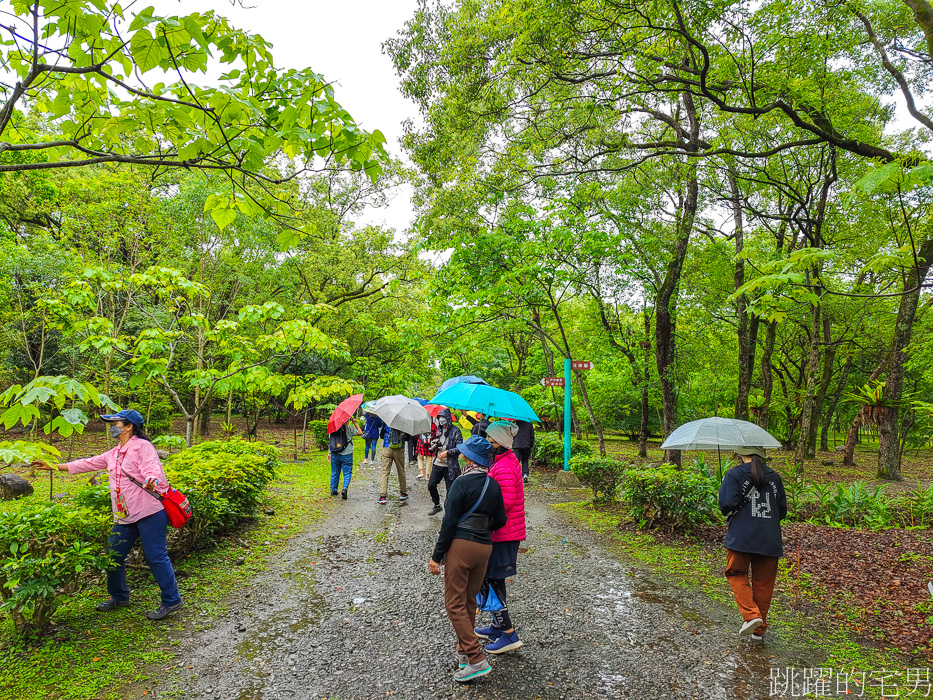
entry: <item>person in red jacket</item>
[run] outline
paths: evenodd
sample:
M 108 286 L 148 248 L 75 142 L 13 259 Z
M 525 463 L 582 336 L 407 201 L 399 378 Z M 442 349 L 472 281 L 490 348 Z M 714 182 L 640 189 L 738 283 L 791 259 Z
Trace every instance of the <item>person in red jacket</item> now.
M 492 459 L 489 474 L 500 485 L 507 518 L 505 525 L 492 533 L 493 547 L 488 563 L 482 590 L 483 597 L 487 596 L 491 588 L 503 606 L 501 610 L 494 612 L 492 625 L 474 630 L 477 636 L 489 640 L 485 650 L 492 654 L 499 654 L 517 649 L 522 646 L 506 605 L 506 578 L 516 574 L 517 558 L 520 542 L 526 538 L 523 482 L 521 464 L 510 448 L 519 428 L 509 421 L 497 421 L 486 428 L 487 439 L 492 445 Z

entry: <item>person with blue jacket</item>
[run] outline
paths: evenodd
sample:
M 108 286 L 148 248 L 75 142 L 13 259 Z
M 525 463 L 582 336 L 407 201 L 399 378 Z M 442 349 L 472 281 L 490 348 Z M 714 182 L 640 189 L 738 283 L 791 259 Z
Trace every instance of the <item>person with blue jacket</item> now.
M 363 463 L 375 464 L 376 451 L 381 429 L 384 424 L 381 418 L 373 413 L 366 413 L 366 419 L 363 432 L 365 446 Z
M 778 567 L 778 560 L 783 554 L 783 542 L 780 521 L 787 516 L 786 495 L 780 475 L 765 464 L 765 450 L 760 447 L 742 447 L 735 450 L 740 459 L 739 464 L 726 472 L 719 490 L 719 505 L 723 514 L 727 516 L 728 530 L 724 544 L 727 550 L 727 565 L 725 573 L 743 618 L 739 634 L 760 642 L 768 628 L 767 615 L 771 603 Z

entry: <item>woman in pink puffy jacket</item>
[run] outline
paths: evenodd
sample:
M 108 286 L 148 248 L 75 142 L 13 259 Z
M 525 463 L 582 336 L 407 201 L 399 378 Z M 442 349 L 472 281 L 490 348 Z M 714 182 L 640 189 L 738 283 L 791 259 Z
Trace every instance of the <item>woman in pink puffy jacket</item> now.
M 511 620 L 506 604 L 506 578 L 516 574 L 517 558 L 520 542 L 526 538 L 523 482 L 520 462 L 511 449 L 513 439 L 518 430 L 517 426 L 507 421 L 498 421 L 489 425 L 486 430 L 487 438 L 492 445 L 491 464 L 488 474 L 499 484 L 504 502 L 507 520 L 504 526 L 492 532 L 493 548 L 488 563 L 482 591 L 484 596 L 492 589 L 503 605 L 503 609 L 493 613 L 493 625 L 476 629 L 477 636 L 489 640 L 485 650 L 489 653 L 498 654 L 517 649 L 522 646 Z

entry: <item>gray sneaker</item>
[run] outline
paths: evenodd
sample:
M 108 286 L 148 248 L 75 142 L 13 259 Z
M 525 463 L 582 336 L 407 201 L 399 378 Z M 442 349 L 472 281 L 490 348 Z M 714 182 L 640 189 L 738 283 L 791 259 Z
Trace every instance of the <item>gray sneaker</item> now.
M 160 620 L 165 618 L 182 607 L 184 602 L 179 602 L 178 604 L 171 606 L 160 605 L 156 610 L 147 613 L 146 617 L 151 620 Z
M 491 672 L 491 667 L 485 658 L 477 664 L 469 664 L 459 669 L 454 676 L 455 681 L 463 683 L 472 681 Z
M 460 670 L 461 669 L 465 668 L 468 664 L 468 658 L 466 655 L 458 654 L 459 666 Z
M 130 605 L 129 600 L 123 601 L 118 601 L 110 597 L 108 600 L 98 604 L 94 608 L 99 612 L 107 612 L 119 607 L 125 607 Z
M 763 622 L 762 618 L 758 617 L 751 620 L 743 622 L 739 632 L 739 637 L 744 637 L 753 634 L 757 627 L 761 625 Z

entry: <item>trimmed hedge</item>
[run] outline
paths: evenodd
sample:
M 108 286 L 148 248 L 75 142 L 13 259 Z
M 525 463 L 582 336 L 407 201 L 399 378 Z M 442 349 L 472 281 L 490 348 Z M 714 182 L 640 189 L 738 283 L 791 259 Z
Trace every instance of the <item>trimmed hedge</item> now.
M 716 522 L 719 516 L 718 501 L 718 485 L 715 479 L 699 470 L 687 468 L 680 469 L 668 463 L 655 467 L 625 471 L 622 480 L 622 498 L 634 519 L 650 526 L 663 525 L 672 529 L 689 525 Z
M 551 468 L 559 468 L 563 466 L 564 449 L 563 436 L 556 433 L 538 433 L 535 438 L 535 444 L 532 457 L 534 461 Z M 578 457 L 591 457 L 594 453 L 594 449 L 587 441 L 571 438 L 571 458 Z
M 88 574 L 101 573 L 111 562 L 105 551 L 112 520 L 108 482 L 103 478 L 102 483 L 82 489 L 71 504 L 36 502 L 18 510 L 0 513 L 0 610 L 11 611 L 17 631 L 23 634 L 38 634 L 47 624 L 61 596 L 78 590 Z M 174 553 L 182 552 L 253 515 L 261 503 L 268 483 L 274 478 L 279 465 L 276 449 L 264 443 L 235 439 L 202 443 L 170 458 L 164 466 L 170 485 L 186 494 L 193 509 L 193 517 L 183 529 L 169 529 L 169 549 Z
M 595 457 L 577 456 L 570 459 L 570 469 L 578 478 L 582 484 L 592 489 L 594 502 L 605 502 L 612 503 L 616 500 L 618 489 L 625 471 L 629 466 L 615 459 Z

